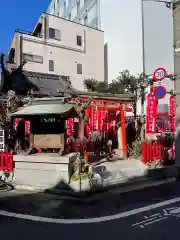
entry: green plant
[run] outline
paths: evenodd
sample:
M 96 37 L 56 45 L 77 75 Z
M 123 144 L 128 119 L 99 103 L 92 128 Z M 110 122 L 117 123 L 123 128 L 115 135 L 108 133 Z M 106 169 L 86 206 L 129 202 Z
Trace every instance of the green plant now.
M 98 81 L 92 78 L 88 79 L 86 79 L 85 78 L 84 83 L 88 90 L 90 90 L 95 91 L 96 89 L 96 87 L 98 83 Z
M 133 145 L 133 149 L 131 150 L 130 151 L 130 156 L 132 156 L 136 158 L 140 157 L 142 154 L 142 142 L 138 140 L 134 141 L 132 145 Z
M 90 178 L 91 174 L 89 173 L 81 173 L 78 175 L 74 175 L 71 177 L 71 181 L 85 180 Z

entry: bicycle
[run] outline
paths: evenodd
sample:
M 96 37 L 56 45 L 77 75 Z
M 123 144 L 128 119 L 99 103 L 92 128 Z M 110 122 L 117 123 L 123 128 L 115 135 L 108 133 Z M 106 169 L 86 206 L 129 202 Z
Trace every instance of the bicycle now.
M 9 181 L 8 180 L 10 175 L 9 174 L 11 173 L 7 172 L 3 172 L 3 173 L 0 177 L 0 191 L 9 191 L 14 190 L 14 185 L 10 182 L 13 180 Z M 14 176 L 14 172 L 12 175 L 12 180 Z

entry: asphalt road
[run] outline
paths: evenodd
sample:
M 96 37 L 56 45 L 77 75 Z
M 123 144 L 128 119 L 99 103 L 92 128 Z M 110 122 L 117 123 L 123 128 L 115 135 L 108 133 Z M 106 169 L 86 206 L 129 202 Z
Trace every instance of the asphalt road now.
M 103 197 L 91 203 L 75 203 L 61 200 L 50 195 L 37 194 L 27 194 L 20 192 L 16 192 L 5 194 L 0 193 L 0 209 L 13 212 L 25 214 L 27 213 L 31 215 L 42 216 L 41 220 L 42 222 L 22 219 L 23 215 L 18 215 L 22 218 L 20 220 L 17 215 L 13 217 L 2 216 L 2 211 L 0 211 L 0 221 L 1 239 L 9 240 L 13 238 L 20 239 L 26 238 L 27 240 L 34 239 L 48 239 L 52 237 L 69 240 L 72 239 L 108 239 L 114 237 L 129 240 L 133 239 L 161 240 L 179 239 L 180 213 L 180 192 L 179 183 L 170 183 L 159 186 L 118 195 L 110 194 L 104 198 Z M 72 224 L 51 223 L 51 219 L 55 220 L 56 218 L 67 219 L 75 218 L 76 219 L 89 219 L 89 223 L 79 224 L 76 222 Z M 117 214 L 114 220 L 101 219 L 102 216 L 108 216 Z M 99 222 L 95 223 L 90 223 L 93 217 L 100 218 Z M 47 217 L 51 218 L 47 224 Z M 27 201 L 29 195 L 29 201 Z

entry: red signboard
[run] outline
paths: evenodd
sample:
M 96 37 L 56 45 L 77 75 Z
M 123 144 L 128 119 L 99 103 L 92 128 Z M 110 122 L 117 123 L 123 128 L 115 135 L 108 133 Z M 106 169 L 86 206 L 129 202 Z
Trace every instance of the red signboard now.
M 146 123 L 146 133 L 151 134 L 156 133 L 156 121 L 157 105 L 157 98 L 153 95 L 155 94 L 149 94 L 147 98 L 147 106 Z
M 170 96 L 169 103 L 169 112 L 171 124 L 171 130 L 173 134 L 175 131 L 175 97 L 174 96 Z

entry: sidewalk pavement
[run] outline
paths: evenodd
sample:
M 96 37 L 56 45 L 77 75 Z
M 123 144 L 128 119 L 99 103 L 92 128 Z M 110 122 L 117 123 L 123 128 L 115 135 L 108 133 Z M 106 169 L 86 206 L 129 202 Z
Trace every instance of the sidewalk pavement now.
M 98 165 L 93 166 L 93 172 L 98 173 L 102 179 L 94 179 L 93 183 L 95 182 L 93 189 L 90 184 L 89 179 L 78 181 L 71 182 L 70 187 L 74 195 L 76 193 L 81 192 L 82 196 L 86 196 L 87 192 L 91 192 L 104 191 L 111 188 L 119 188 L 126 185 L 127 186 L 144 183 L 150 181 L 154 181 L 163 179 L 168 178 L 175 178 L 177 173 L 175 166 L 158 167 L 154 169 L 150 169 L 147 165 L 143 164 L 140 160 L 136 159 L 130 160 L 121 160 L 114 162 L 103 162 Z M 50 189 L 49 192 L 58 194 L 63 192 L 63 189 Z M 105 171 L 101 171 L 105 169 Z

